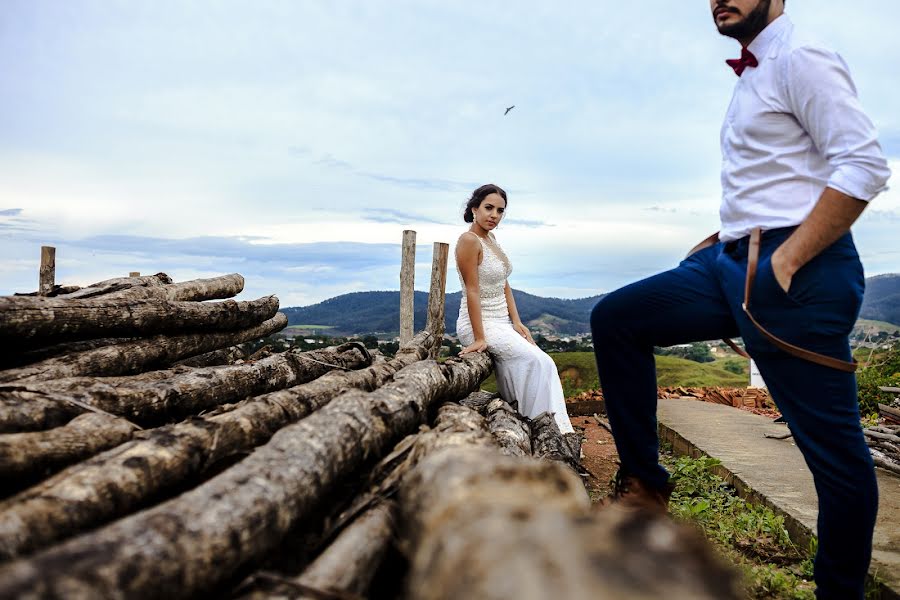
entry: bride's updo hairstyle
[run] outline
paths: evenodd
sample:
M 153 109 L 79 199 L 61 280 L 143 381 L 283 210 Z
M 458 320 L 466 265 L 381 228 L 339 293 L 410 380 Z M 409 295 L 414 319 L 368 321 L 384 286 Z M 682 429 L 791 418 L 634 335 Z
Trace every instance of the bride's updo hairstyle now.
M 491 194 L 495 193 L 501 196 L 508 203 L 506 192 L 498 186 L 493 184 L 487 184 L 478 188 L 473 192 L 471 197 L 467 202 L 463 218 L 466 223 L 472 223 L 474 220 L 473 209 L 478 208 L 486 197 Z

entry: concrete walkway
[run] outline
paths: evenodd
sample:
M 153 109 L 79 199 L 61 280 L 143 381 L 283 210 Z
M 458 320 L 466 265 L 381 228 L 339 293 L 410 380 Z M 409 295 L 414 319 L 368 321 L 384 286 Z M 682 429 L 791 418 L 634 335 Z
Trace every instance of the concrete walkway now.
M 765 438 L 765 434 L 783 434 L 787 432 L 785 425 L 773 423 L 771 419 L 726 406 L 693 400 L 660 400 L 658 412 L 660 438 L 672 444 L 676 453 L 697 456 L 705 454 L 721 460 L 719 474 L 736 488 L 740 495 L 753 502 L 760 502 L 769 506 L 778 514 L 784 515 L 787 528 L 796 542 L 804 546 L 816 531 L 817 499 L 812 477 L 799 451 L 791 439 L 777 440 Z M 873 544 L 872 572 L 886 585 L 885 596 L 900 598 L 900 477 L 879 470 L 878 475 L 880 497 L 878 518 Z

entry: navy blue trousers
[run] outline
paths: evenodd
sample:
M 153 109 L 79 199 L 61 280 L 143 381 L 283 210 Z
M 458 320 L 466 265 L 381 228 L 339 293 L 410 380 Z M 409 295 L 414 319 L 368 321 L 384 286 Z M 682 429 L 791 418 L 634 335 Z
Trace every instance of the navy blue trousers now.
M 818 598 L 863 599 L 863 586 L 871 555 L 871 543 L 878 503 L 878 492 L 873 463 L 860 427 L 855 376 L 789 356 L 764 339 L 741 310 L 746 273 L 748 238 L 715 245 L 686 258 L 678 267 L 612 292 L 595 305 L 591 318 L 595 353 L 606 406 L 624 474 L 637 477 L 649 486 L 663 488 L 670 476 L 658 462 L 657 389 L 653 347 L 740 336 L 756 362 L 772 396 L 784 416 L 813 475 L 819 499 L 818 527 L 819 543 L 815 569 Z M 793 228 L 764 231 L 750 308 L 757 320 L 775 335 L 800 347 L 845 360 L 851 359 L 848 337 L 859 313 L 864 289 L 864 274 L 850 233 L 844 236 L 798 271 L 787 294 L 776 282 L 771 267 L 771 253 L 792 233 Z

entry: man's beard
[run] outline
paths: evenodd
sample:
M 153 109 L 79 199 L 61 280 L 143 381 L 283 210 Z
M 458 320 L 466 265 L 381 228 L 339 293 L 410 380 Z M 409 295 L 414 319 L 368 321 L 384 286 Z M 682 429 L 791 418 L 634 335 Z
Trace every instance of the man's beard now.
M 737 39 L 751 39 L 756 37 L 768 24 L 768 16 L 771 0 L 761 0 L 758 4 L 744 19 L 733 24 L 717 25 L 719 33 L 725 36 Z

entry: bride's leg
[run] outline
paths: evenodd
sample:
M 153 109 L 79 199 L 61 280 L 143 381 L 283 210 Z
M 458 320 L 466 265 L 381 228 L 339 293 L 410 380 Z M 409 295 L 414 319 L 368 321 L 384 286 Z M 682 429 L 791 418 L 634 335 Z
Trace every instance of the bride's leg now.
M 594 347 L 603 394 L 621 463 L 622 475 L 635 477 L 651 488 L 662 491 L 666 486 L 669 474 L 658 463 L 658 442 L 656 417 L 657 385 L 653 347 L 687 342 L 719 339 L 738 335 L 738 330 L 716 276 L 715 262 L 722 245 L 717 245 L 692 255 L 676 268 L 622 288 L 604 297 L 593 309 L 591 320 Z

